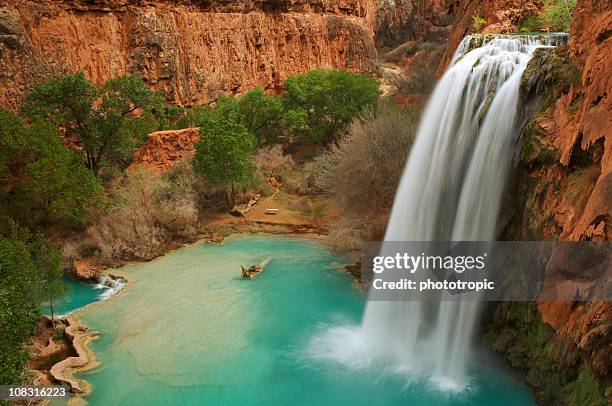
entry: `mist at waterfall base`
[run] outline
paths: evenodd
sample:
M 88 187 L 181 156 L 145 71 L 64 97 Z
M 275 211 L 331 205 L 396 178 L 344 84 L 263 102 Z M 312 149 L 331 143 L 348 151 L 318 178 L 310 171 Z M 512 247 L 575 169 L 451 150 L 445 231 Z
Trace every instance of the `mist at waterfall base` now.
M 126 266 L 120 271 L 130 279 L 126 290 L 121 294 L 87 308 L 81 317 L 86 326 L 103 334 L 90 345 L 101 366 L 79 376 L 92 384 L 94 390 L 86 399 L 90 405 L 165 405 L 174 404 L 231 406 L 254 405 L 279 406 L 343 405 L 366 406 L 434 405 L 513 406 L 533 405 L 528 388 L 492 364 L 480 367 L 474 380 L 478 390 L 450 399 L 421 385 L 407 383 L 402 376 L 384 373 L 377 369 L 354 371 L 311 357 L 310 341 L 324 326 L 359 322 L 365 303 L 365 295 L 353 287 L 352 277 L 337 267 L 349 260 L 315 242 L 289 237 L 240 236 L 227 239 L 223 244 L 198 244 L 175 251 L 151 262 Z M 263 272 L 251 281 L 240 278 L 240 267 L 261 262 L 269 258 L 269 262 Z
M 398 189 L 385 236 L 385 241 L 490 241 L 496 238 L 501 200 L 516 152 L 519 133 L 518 104 L 521 78 L 536 47 L 553 46 L 568 39 L 563 35 L 539 35 L 535 36 L 468 36 L 461 43 L 448 69 L 436 87 L 428 103 Z M 324 331 L 311 342 L 311 352 L 315 357 L 357 369 L 370 369 L 382 364 L 386 371 L 405 375 L 406 379 L 427 380 L 432 387 L 447 392 L 460 392 L 472 387 L 476 361 L 471 351 L 473 336 L 479 314 L 479 301 L 407 301 L 369 301 L 361 325 L 335 326 Z

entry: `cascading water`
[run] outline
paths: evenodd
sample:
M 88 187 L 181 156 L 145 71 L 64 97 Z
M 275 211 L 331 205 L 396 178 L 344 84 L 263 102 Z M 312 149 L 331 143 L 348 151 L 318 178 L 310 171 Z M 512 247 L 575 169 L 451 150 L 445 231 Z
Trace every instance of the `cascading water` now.
M 448 69 L 436 87 L 424 114 L 418 134 L 398 189 L 385 237 L 385 241 L 487 241 L 495 239 L 501 199 L 511 167 L 518 135 L 518 100 L 521 77 L 535 49 L 567 41 L 567 36 L 555 34 L 534 36 L 468 36 L 461 43 Z M 412 301 L 368 302 L 362 325 L 355 329 L 333 327 L 314 339 L 309 349 L 313 356 L 351 364 L 352 357 L 360 357 L 359 366 L 377 360 L 396 363 L 397 367 L 428 375 L 441 389 L 461 389 L 467 384 L 467 364 L 472 335 L 478 314 L 478 303 L 474 301 L 456 302 L 440 300 L 436 303 Z

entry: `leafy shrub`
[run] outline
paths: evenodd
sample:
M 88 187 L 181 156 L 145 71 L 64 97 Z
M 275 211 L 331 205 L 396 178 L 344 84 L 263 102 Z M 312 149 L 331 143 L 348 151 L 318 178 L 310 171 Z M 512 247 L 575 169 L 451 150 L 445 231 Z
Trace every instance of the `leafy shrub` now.
M 472 17 L 472 28 L 474 32 L 478 32 L 488 24 L 488 21 L 482 16 L 480 12 L 476 12 Z
M 543 31 L 548 32 L 569 32 L 570 30 L 572 15 L 576 5 L 576 0 L 545 0 L 543 8 L 541 13 L 526 16 L 517 27 L 517 32 L 522 33 L 539 32 Z
M 517 27 L 517 32 L 522 33 L 531 33 L 540 32 L 542 29 L 542 23 L 541 16 L 537 14 L 526 16 Z
M 40 307 L 41 301 L 50 299 L 62 289 L 59 262 L 59 252 L 54 247 L 47 245 L 41 235 L 32 233 L 18 226 L 11 220 L 0 225 L 0 366 L 0 384 L 5 385 L 22 383 L 25 379 L 25 370 L 28 357 L 25 346 L 40 315 Z
M 541 24 L 544 30 L 552 32 L 569 32 L 571 24 L 573 10 L 575 9 L 576 4 L 576 0 L 544 0 L 544 8 L 541 17 Z

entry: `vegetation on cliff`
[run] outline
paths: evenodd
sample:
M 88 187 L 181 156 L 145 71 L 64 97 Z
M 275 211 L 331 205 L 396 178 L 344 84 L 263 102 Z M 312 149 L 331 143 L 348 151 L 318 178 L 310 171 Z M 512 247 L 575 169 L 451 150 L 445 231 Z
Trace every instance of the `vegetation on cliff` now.
M 484 339 L 494 351 L 502 353 L 512 367 L 524 373 L 526 382 L 533 388 L 536 400 L 542 404 L 559 404 L 603 406 L 608 404 L 602 394 L 603 390 L 588 363 L 584 363 L 580 351 L 556 335 L 554 331 L 543 322 L 535 304 L 526 302 L 506 302 L 490 308 L 485 321 L 486 332 Z
M 508 222 L 502 238 L 518 240 L 590 240 L 599 241 L 609 239 L 608 216 L 599 213 L 609 212 L 609 200 L 597 190 L 598 185 L 609 188 L 609 179 L 605 180 L 605 130 L 589 123 L 605 122 L 607 114 L 600 95 L 608 90 L 596 82 L 609 79 L 584 75 L 591 69 L 575 50 L 585 44 L 574 42 L 569 47 L 563 46 L 552 49 L 540 49 L 536 51 L 523 77 L 520 103 L 525 121 L 522 131 L 513 202 L 508 202 Z M 603 405 L 610 402 L 610 364 L 609 360 L 610 312 L 598 302 L 554 302 L 539 304 L 498 304 L 492 323 L 486 328 L 494 350 L 498 351 L 524 374 L 526 381 L 534 388 L 537 400 L 544 404 Z M 587 54 L 596 53 L 599 42 L 595 34 L 593 48 Z M 595 24 L 597 30 L 605 29 Z
M 572 14 L 576 6 L 577 0 L 544 0 L 544 4 L 541 13 L 526 16 L 517 28 L 517 31 L 525 33 L 546 31 L 547 32 L 569 32 L 572 18 Z
M 28 357 L 24 345 L 32 334 L 40 315 L 40 301 L 53 299 L 53 295 L 61 291 L 59 279 L 61 275 L 59 251 L 46 243 L 41 234 L 31 234 L 28 230 L 19 227 L 12 221 L 0 223 L 2 233 L 0 239 L 0 366 L 0 384 L 5 385 L 20 383 L 25 379 L 25 367 Z

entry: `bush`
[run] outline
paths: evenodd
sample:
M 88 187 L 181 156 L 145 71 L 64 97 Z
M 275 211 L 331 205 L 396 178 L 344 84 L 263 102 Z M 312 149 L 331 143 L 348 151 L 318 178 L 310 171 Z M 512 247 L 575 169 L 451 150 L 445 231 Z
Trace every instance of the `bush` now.
M 534 14 L 535 15 L 530 15 L 524 18 L 522 22 L 517 26 L 517 32 L 522 33 L 531 33 L 540 32 L 542 29 L 542 21 L 540 15 Z
M 288 130 L 298 135 L 305 135 L 318 142 L 329 144 L 336 140 L 336 138 L 364 109 L 377 107 L 379 93 L 379 82 L 369 75 L 351 73 L 337 70 L 319 69 L 310 71 L 304 74 L 287 78 L 285 82 L 285 93 L 283 97 L 283 102 L 285 109 L 285 122 Z
M 418 121 L 418 113 L 414 110 L 405 110 L 385 102 L 379 112 L 367 112 L 362 119 L 354 121 L 349 127 L 346 135 L 317 161 L 319 175 L 316 182 L 331 195 L 331 202 L 343 211 L 344 222 L 336 224 L 332 238 L 338 248 L 354 246 L 363 239 L 379 237 L 383 233 L 401 175 L 416 133 Z
M 538 32 L 542 31 L 551 32 L 569 32 L 570 30 L 572 15 L 576 5 L 576 0 L 545 0 L 543 9 L 541 13 L 530 15 L 524 18 L 517 28 L 517 32 L 522 33 Z
M 259 174 L 266 179 L 272 176 L 278 180 L 282 180 L 286 172 L 294 168 L 295 164 L 291 156 L 284 154 L 282 146 L 278 145 L 264 147 L 257 150 L 253 157 L 253 161 Z
M 488 24 L 488 21 L 482 16 L 480 12 L 478 12 L 472 16 L 472 30 L 477 33 L 478 32 Z
M 575 9 L 576 4 L 576 0 L 545 0 L 543 12 L 541 16 L 541 24 L 544 30 L 552 32 L 569 32 L 571 24 L 573 10 Z
M 126 172 L 121 182 L 112 192 L 115 200 L 107 213 L 88 229 L 88 236 L 97 249 L 97 254 L 102 261 L 109 264 L 124 260 L 147 260 L 161 254 L 169 242 L 177 238 L 189 238 L 197 233 L 198 213 L 195 194 L 193 190 L 194 180 L 189 163 L 180 163 L 167 173 L 158 173 L 145 168 L 138 168 Z

